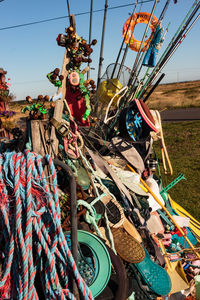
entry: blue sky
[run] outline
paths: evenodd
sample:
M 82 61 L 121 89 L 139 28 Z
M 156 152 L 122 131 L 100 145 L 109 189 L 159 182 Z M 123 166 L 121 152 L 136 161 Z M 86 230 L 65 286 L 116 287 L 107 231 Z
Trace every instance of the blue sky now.
M 69 26 L 69 22 L 68 18 L 59 19 L 54 21 L 28 26 L 1 30 L 3 28 L 67 15 L 67 0 L 61 0 L 57 1 L 53 0 L 5 0 L 0 3 L 0 37 L 1 41 L 0 54 L 1 59 L 0 66 L 8 71 L 7 76 L 11 78 L 11 92 L 15 95 L 17 100 L 23 100 L 28 94 L 32 97 L 36 97 L 40 94 L 47 95 L 52 95 L 56 92 L 56 88 L 50 84 L 45 75 L 57 67 L 61 68 L 64 54 L 64 48 L 57 46 L 56 38 L 59 33 L 64 33 L 65 28 Z M 163 82 L 171 82 L 200 79 L 200 61 L 199 57 L 200 41 L 199 37 L 200 31 L 200 18 L 164 69 L 166 75 Z M 132 11 L 132 6 L 121 8 L 108 10 L 107 17 L 102 75 L 109 64 L 115 62 L 122 40 L 122 27 Z M 171 23 L 166 38 L 160 53 L 165 49 L 178 27 L 189 10 L 194 0 L 178 0 L 176 5 L 172 0 L 162 24 L 165 29 L 170 21 Z M 92 38 L 96 38 L 98 42 L 91 57 L 93 61 L 91 66 L 96 69 L 91 71 L 91 77 L 96 81 L 97 77 L 101 38 L 101 34 L 103 18 L 103 12 L 93 13 L 93 27 Z M 88 40 L 89 28 L 89 14 L 76 16 L 76 28 L 78 34 Z M 69 0 L 71 13 L 75 14 L 90 11 L 90 0 Z M 124 0 L 108 0 L 109 7 L 134 3 L 136 1 Z M 130 50 L 127 57 L 125 64 L 132 68 L 137 53 Z M 142 24 L 138 24 L 135 33 L 137 39 L 141 39 L 145 28 Z M 156 8 L 154 15 L 158 18 L 166 0 L 160 0 Z M 104 0 L 94 0 L 93 10 L 104 8 Z M 151 12 L 153 2 L 143 4 L 141 11 L 147 12 Z M 139 9 L 140 5 L 136 8 Z

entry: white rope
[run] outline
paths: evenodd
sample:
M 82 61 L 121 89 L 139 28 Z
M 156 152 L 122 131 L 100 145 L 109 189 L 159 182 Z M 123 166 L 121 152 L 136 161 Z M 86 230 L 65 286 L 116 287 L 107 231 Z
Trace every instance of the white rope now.
M 119 107 L 119 103 L 121 99 L 126 93 L 128 89 L 128 87 L 126 86 L 124 87 L 115 94 L 110 101 L 106 110 L 105 118 L 104 119 L 104 123 L 107 124 L 108 122 L 109 121 L 115 117 L 118 111 L 117 111 L 115 115 L 109 118 L 108 117 L 109 110 L 116 96 L 120 95 L 123 91 L 124 92 L 119 98 L 117 102 L 117 107 Z
M 161 152 L 163 164 L 163 169 L 164 167 L 165 174 L 167 174 L 167 171 L 166 160 L 168 165 L 170 174 L 171 175 L 173 174 L 173 170 L 169 157 L 165 143 L 164 138 L 162 127 L 161 118 L 160 113 L 156 110 L 151 110 L 151 112 L 153 115 L 156 125 L 159 129 L 158 133 L 152 132 L 151 135 L 154 140 L 155 140 L 159 139 L 161 142 Z

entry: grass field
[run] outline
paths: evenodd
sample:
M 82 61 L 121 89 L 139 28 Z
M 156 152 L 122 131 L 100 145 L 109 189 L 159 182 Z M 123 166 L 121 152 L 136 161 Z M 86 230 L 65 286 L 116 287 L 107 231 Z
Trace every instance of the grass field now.
M 187 180 L 182 180 L 169 191 L 169 193 L 173 199 L 181 205 L 197 219 L 200 221 L 200 200 L 199 202 L 200 194 L 200 121 L 191 121 L 189 122 L 182 122 L 164 123 L 163 128 L 165 141 L 174 172 L 173 176 L 163 176 L 163 185 L 165 186 L 177 177 L 182 172 Z M 161 158 L 160 147 L 157 141 L 154 144 L 154 149 L 160 160 Z M 160 164 L 162 173 L 163 174 L 165 173 L 162 170 L 162 163 Z

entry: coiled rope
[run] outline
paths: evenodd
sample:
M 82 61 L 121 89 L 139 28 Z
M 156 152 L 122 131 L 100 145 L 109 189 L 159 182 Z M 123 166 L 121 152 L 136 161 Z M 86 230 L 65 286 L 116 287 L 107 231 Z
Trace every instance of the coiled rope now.
M 43 294 L 46 299 L 76 299 L 69 288 L 69 279 L 74 278 L 77 284 L 81 299 L 93 299 L 90 291 L 78 271 L 61 227 L 61 220 L 58 194 L 56 170 L 50 156 L 45 156 L 52 178 L 52 193 L 50 192 L 42 164 L 42 157 L 28 150 L 23 153 L 17 153 L 11 152 L 0 155 L 0 260 L 2 267 L 0 285 L 0 299 L 39 299 L 39 295 Z M 38 279 L 40 282 L 38 289 Z

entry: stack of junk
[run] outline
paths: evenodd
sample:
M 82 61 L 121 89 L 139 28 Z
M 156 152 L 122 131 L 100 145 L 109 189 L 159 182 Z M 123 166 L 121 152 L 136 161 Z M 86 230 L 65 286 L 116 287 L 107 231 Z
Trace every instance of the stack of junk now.
M 54 96 L 40 95 L 35 100 L 30 96 L 26 97 L 27 104 L 23 106 L 22 111 L 25 115 L 25 126 L 19 125 L 15 113 L 9 110 L 9 85 L 6 81 L 6 70 L 0 68 L 0 112 L 1 116 L 0 167 L 0 299 L 67 299 L 132 300 L 196 300 L 200 299 L 200 223 L 173 200 L 168 192 L 176 184 L 184 178 L 182 174 L 165 186 L 163 182 L 164 177 L 172 175 L 173 171 L 163 136 L 161 117 L 159 111 L 149 109 L 144 97 L 136 97 L 139 93 L 133 93 L 130 82 L 125 84 L 120 78 L 135 78 L 128 67 L 117 64 L 111 64 L 99 81 L 97 87 L 93 79 L 85 78 L 89 71 L 89 67 L 82 68 L 83 64 L 93 62 L 90 57 L 97 42 L 95 39 L 88 43 L 76 33 L 74 18 L 71 14 L 70 25 L 63 34 L 58 35 L 57 42 L 65 51 L 62 69 L 56 68 L 47 74 L 47 80 L 56 87 L 57 91 Z M 137 20 L 146 23 L 152 14 L 144 12 Z M 156 140 L 160 142 L 159 160 L 153 147 Z M 155 34 L 155 23 L 151 29 Z

